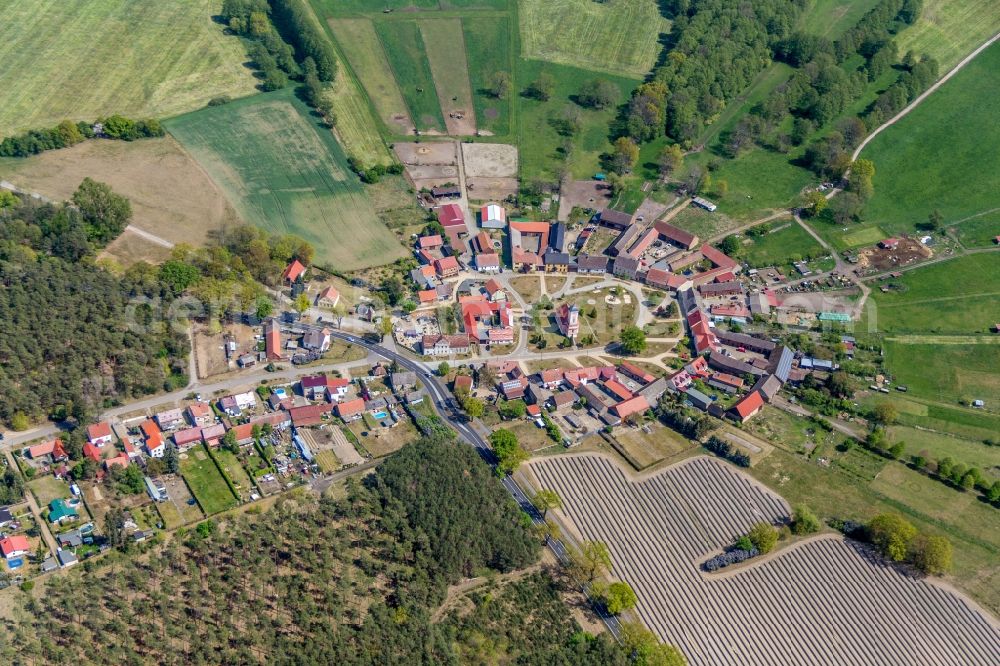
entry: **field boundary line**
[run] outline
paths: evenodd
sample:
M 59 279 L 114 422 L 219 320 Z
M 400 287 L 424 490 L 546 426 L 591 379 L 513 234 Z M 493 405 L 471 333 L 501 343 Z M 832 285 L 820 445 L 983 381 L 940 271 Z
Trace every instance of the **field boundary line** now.
M 894 116 L 878 127 L 865 138 L 854 151 L 851 156 L 852 161 L 857 160 L 863 149 L 877 136 L 884 130 L 891 126 L 911 112 L 917 106 L 962 69 L 978 55 L 987 48 L 1000 39 L 1000 31 L 981 44 L 937 81 Z

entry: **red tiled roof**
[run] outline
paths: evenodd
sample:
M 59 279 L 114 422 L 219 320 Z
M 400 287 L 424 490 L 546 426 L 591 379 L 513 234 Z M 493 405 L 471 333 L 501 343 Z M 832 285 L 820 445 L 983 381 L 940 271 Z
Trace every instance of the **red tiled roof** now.
M 442 205 L 438 210 L 437 216 L 440 224 L 444 227 L 465 226 L 465 222 L 464 215 L 459 205 L 454 203 Z
M 338 404 L 335 408 L 337 415 L 343 418 L 356 415 L 364 411 L 364 400 L 360 398 L 346 401 Z
M 619 418 L 624 419 L 633 414 L 644 412 L 650 408 L 648 401 L 641 394 L 628 400 L 626 400 L 612 407 L 611 410 L 616 413 Z
M 127 455 L 121 455 L 105 460 L 104 463 L 105 467 L 109 470 L 114 466 L 128 467 L 131 461 Z
M 435 289 L 429 289 L 427 290 L 422 290 L 418 291 L 418 301 L 423 304 L 424 303 L 429 303 L 436 302 L 437 298 L 437 293 Z
M 618 397 L 619 400 L 627 401 L 633 397 L 633 393 L 620 383 L 614 380 L 609 380 L 604 383 L 604 387 L 609 391 Z
M 0 540 L 0 549 L 5 557 L 6 557 L 13 553 L 20 551 L 29 551 L 30 549 L 28 539 L 23 535 L 12 535 Z
M 542 413 L 540 408 L 536 403 L 531 405 L 527 405 L 526 410 L 529 415 L 534 416 L 538 416 Z
M 202 436 L 202 428 L 197 427 L 178 431 L 173 434 L 175 443 L 179 446 L 181 446 L 195 442 L 200 441 Z
M 459 269 L 459 265 L 457 260 L 454 256 L 450 256 L 435 260 L 435 269 L 439 274 L 443 274 L 448 271 Z
M 33 446 L 28 449 L 29 455 L 33 459 L 41 456 L 53 454 L 56 444 L 59 440 L 56 439 Z
M 278 360 L 282 358 L 281 349 L 281 337 L 280 328 L 276 321 L 272 320 L 264 326 L 265 338 L 265 344 L 266 358 L 269 360 Z
M 103 421 L 89 426 L 88 425 L 87 432 L 88 439 L 92 441 L 96 439 L 112 436 L 112 430 L 109 423 Z
M 457 390 L 460 388 L 464 388 L 471 391 L 473 384 L 473 378 L 469 375 L 457 375 L 454 380 L 454 389 Z
M 666 239 L 688 248 L 697 240 L 697 236 L 677 227 L 671 225 L 666 222 L 659 222 L 654 225 L 654 229 L 662 236 Z
M 419 248 L 423 249 L 427 249 L 439 247 L 443 244 L 443 240 L 440 234 L 434 234 L 436 235 L 421 236 L 418 240 Z
M 237 442 L 243 442 L 251 439 L 254 425 L 253 423 L 248 423 L 235 426 L 231 429 L 234 433 Z
M 734 268 L 738 263 L 719 250 L 705 243 L 701 248 L 701 254 L 716 266 L 722 268 Z
M 619 367 L 622 371 L 638 380 L 648 383 L 655 379 L 654 375 L 639 367 L 627 361 L 623 361 Z
M 496 279 L 492 278 L 485 283 L 485 289 L 490 296 L 493 296 L 497 292 L 502 290 L 500 283 Z
M 476 264 L 478 268 L 494 268 L 500 266 L 500 258 L 498 254 L 494 253 L 482 253 L 477 255 L 476 256 Z
M 752 391 L 734 405 L 733 410 L 739 415 L 742 420 L 749 418 L 754 412 L 762 407 L 764 403 L 759 391 Z
M 339 301 L 340 296 L 339 292 L 336 288 L 332 286 L 327 286 L 319 295 L 319 300 L 326 300 Z
M 83 456 L 89 458 L 96 462 L 101 462 L 101 453 L 99 448 L 93 445 L 88 442 L 83 447 Z
M 305 272 L 306 268 L 303 264 L 296 259 L 291 262 L 282 274 L 282 279 L 293 282 Z
M 315 425 L 322 422 L 322 414 L 329 413 L 330 409 L 327 404 L 316 404 L 300 407 L 294 407 L 288 412 L 294 426 L 302 426 Z
M 205 403 L 198 402 L 192 404 L 187 407 L 190 416 L 196 419 L 211 416 L 212 412 L 211 407 Z

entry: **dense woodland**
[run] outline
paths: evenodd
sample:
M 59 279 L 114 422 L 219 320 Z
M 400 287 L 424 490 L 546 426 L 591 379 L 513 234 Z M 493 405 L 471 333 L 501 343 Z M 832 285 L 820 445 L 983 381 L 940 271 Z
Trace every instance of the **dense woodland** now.
M 524 523 L 515 505 L 472 449 L 444 436 L 412 443 L 382 464 L 365 483 L 350 483 L 345 499 L 316 501 L 305 493 L 284 498 L 266 514 L 247 513 L 179 534 L 164 546 L 153 546 L 149 554 L 53 578 L 40 598 L 26 601 L 22 620 L 10 624 L 4 634 L 3 656 L 18 663 L 309 664 L 443 664 L 505 662 L 548 664 L 622 664 L 628 662 L 618 644 L 584 635 L 570 618 L 549 578 L 537 575 L 474 598 L 472 614 L 449 613 L 437 624 L 430 617 L 445 598 L 446 587 L 467 574 L 520 569 L 536 562 L 541 542 Z
M 186 383 L 187 337 L 182 333 L 154 324 L 152 310 L 148 305 L 133 307 L 136 302 L 150 302 L 166 297 L 159 283 L 142 280 L 140 268 L 118 277 L 95 266 L 95 253 L 123 230 L 132 214 L 129 202 L 102 184 L 86 179 L 73 197 L 73 205 L 49 205 L 6 193 L 0 203 L 0 314 L 4 333 L 0 340 L 0 421 L 20 429 L 43 417 L 83 419 L 103 405 Z

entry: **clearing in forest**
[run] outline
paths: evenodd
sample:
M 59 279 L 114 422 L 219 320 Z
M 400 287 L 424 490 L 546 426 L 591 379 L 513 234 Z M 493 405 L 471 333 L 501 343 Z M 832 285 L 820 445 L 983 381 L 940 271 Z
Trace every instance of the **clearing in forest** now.
M 385 264 L 407 254 L 392 234 L 377 218 L 370 200 L 355 175 L 349 171 L 345 155 L 332 133 L 321 125 L 290 89 L 209 108 L 170 120 L 165 126 L 192 154 L 227 195 L 245 221 L 272 232 L 296 234 L 315 245 L 317 265 L 350 270 Z
M 198 108 L 214 97 L 224 95 L 236 97 L 254 93 L 257 80 L 244 64 L 247 59 L 244 42 L 224 33 L 224 27 L 212 19 L 221 8 L 220 0 L 189 0 L 185 2 L 162 2 L 155 0 L 10 0 L 4 3 L 0 34 L 0 89 L 4 92 L 0 111 L 0 135 L 54 125 L 64 119 L 89 120 L 116 113 L 137 118 L 168 116 Z
M 601 3 L 590 0 L 522 0 L 519 4 L 520 28 L 523 56 L 636 78 L 642 77 L 650 72 L 663 48 L 659 38 L 670 31 L 671 22 L 662 15 L 656 0 L 617 0 L 612 3 Z

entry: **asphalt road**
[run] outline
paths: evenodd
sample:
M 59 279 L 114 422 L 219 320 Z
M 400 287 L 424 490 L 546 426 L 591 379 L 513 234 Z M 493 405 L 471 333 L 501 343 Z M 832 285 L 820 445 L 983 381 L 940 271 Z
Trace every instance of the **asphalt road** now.
M 490 446 L 465 415 L 455 408 L 446 388 L 439 378 L 427 370 L 425 366 L 390 349 L 365 341 L 362 337 L 334 330 L 333 337 L 362 346 L 372 353 L 396 363 L 407 370 L 417 373 L 433 399 L 432 403 L 440 417 L 456 430 L 461 440 L 476 448 L 481 457 L 490 465 L 494 466 L 497 460 Z M 528 496 L 516 481 L 511 476 L 504 476 L 501 483 L 536 526 L 545 522 L 542 514 L 535 508 Z M 618 617 L 604 613 L 599 604 L 592 604 L 595 610 L 615 638 L 621 640 L 621 624 Z M 565 544 L 561 540 L 547 539 L 547 545 L 562 564 L 569 564 L 570 556 Z M 590 598 L 587 586 L 581 584 L 581 589 Z

